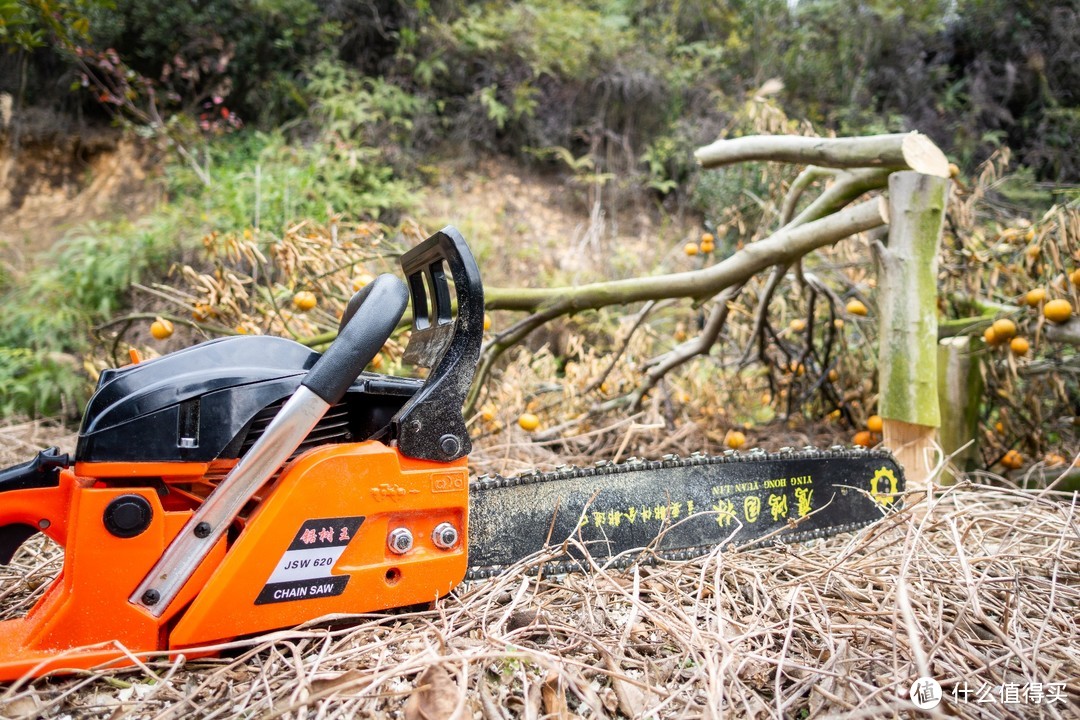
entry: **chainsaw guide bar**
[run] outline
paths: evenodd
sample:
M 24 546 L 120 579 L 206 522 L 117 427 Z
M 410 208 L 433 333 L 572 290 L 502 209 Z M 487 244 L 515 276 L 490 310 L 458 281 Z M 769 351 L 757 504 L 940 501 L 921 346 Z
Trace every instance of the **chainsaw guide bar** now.
M 854 530 L 880 519 L 889 509 L 900 507 L 905 484 L 902 470 L 888 451 L 836 448 L 821 450 L 810 447 L 797 451 L 734 453 L 714 457 L 698 454 L 685 458 L 670 455 L 656 462 L 633 458 L 623 463 L 598 462 L 594 467 L 563 467 L 547 473 L 530 473 L 511 478 L 483 476 L 470 484 L 469 565 L 466 579 L 484 579 L 500 574 L 518 562 L 551 546 L 565 545 L 568 552 L 536 568 L 551 573 L 589 570 L 582 548 L 596 565 L 625 567 L 637 562 L 690 559 L 721 547 L 740 547 L 765 543 L 792 543 Z

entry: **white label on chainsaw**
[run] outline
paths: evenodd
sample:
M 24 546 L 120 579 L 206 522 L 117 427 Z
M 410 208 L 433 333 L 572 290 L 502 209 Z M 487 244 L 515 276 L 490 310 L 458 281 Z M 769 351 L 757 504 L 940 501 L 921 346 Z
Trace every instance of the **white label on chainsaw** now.
M 329 577 L 331 569 L 340 557 L 345 548 L 341 546 L 322 549 L 312 549 L 287 551 L 281 559 L 269 579 L 268 583 L 277 583 L 324 577 Z
M 304 520 L 293 541 L 279 559 L 266 583 L 255 600 L 256 605 L 339 595 L 344 592 L 349 579 L 349 575 L 332 575 L 332 570 L 364 520 L 363 516 L 338 518 L 320 518 Z

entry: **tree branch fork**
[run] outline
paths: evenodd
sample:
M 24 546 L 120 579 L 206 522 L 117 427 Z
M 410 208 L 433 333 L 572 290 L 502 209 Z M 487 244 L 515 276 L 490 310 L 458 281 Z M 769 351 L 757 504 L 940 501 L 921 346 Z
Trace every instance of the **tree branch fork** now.
M 474 410 L 484 382 L 499 357 L 539 327 L 559 317 L 610 306 L 678 299 L 715 303 L 700 334 L 647 363 L 641 385 L 621 401 L 639 408 L 647 391 L 661 381 L 666 373 L 696 356 L 708 354 L 720 336 L 731 305 L 752 277 L 772 268 L 772 283 L 763 291 L 755 323 L 755 335 L 743 356 L 749 359 L 753 343 L 765 337 L 769 301 L 784 274 L 794 265 L 797 277 L 803 278 L 801 262 L 806 255 L 859 233 L 875 231 L 880 235 L 889 222 L 888 204 L 880 194 L 853 204 L 868 193 L 885 190 L 894 171 L 911 170 L 938 177 L 949 177 L 948 159 L 927 137 L 915 132 L 854 138 L 816 138 L 785 136 L 753 136 L 721 140 L 699 149 L 694 155 L 704 168 L 714 168 L 738 162 L 757 161 L 794 163 L 806 166 L 790 186 L 783 203 L 779 229 L 771 235 L 749 245 L 719 263 L 697 270 L 555 288 L 486 288 L 486 308 L 530 313 L 484 345 L 476 381 L 467 403 L 467 412 Z M 830 182 L 799 214 L 795 212 L 801 198 L 815 182 L 825 179 Z

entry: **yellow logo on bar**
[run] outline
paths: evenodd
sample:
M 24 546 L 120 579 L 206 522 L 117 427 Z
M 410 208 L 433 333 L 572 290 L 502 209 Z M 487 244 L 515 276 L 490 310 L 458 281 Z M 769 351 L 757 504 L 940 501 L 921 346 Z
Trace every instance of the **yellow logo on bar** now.
M 883 467 L 876 471 L 874 476 L 871 481 L 871 493 L 879 504 L 887 506 L 892 504 L 896 499 L 895 497 L 898 492 L 898 480 L 891 468 Z M 888 491 L 882 491 L 880 484 L 882 479 L 887 479 L 889 483 L 889 487 Z

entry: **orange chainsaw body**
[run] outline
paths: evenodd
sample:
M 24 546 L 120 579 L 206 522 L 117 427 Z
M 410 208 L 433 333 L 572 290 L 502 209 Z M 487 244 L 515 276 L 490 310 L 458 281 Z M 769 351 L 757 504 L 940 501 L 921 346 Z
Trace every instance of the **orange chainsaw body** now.
M 103 374 L 84 417 L 74 462 L 50 448 L 30 462 L 0 472 L 0 563 L 7 563 L 25 540 L 40 531 L 65 549 L 63 568 L 25 616 L 0 622 L 0 682 L 76 669 L 131 666 L 150 656 L 206 656 L 222 643 L 335 615 L 372 612 L 434 601 L 462 581 L 468 565 L 468 435 L 460 409 L 479 354 L 483 317 L 482 291 L 474 261 L 459 234 L 449 227 L 401 258 L 409 287 L 386 274 L 350 301 L 338 340 L 323 356 L 282 338 L 246 337 L 214 341 Z M 360 373 L 396 326 L 410 295 L 413 303 L 412 364 L 431 369 L 424 380 Z M 225 497 L 235 503 L 219 522 L 212 508 Z M 141 590 L 147 584 L 164 588 L 165 577 L 172 583 L 166 594 Z M 452 309 L 446 269 L 453 278 L 457 304 Z M 171 564 L 170 552 L 191 562 Z
M 366 612 L 427 602 L 450 591 L 466 574 L 467 556 L 465 541 L 450 549 L 440 549 L 431 542 L 432 530 L 443 521 L 467 528 L 467 467 L 464 459 L 445 464 L 407 458 L 377 441 L 314 448 L 292 461 L 270 485 L 226 553 L 223 538 L 163 617 L 157 619 L 128 602 L 128 596 L 191 515 L 190 486 L 203 482 L 205 475 L 167 475 L 188 469 L 176 464 L 85 464 L 63 472 L 57 489 L 15 491 L 4 497 L 5 518 L 46 527 L 41 531 L 66 549 L 63 570 L 24 618 L 0 622 L 0 682 L 60 669 L 133 664 L 129 656 L 207 645 L 294 625 L 329 614 Z M 137 493 L 151 504 L 154 516 L 149 527 L 135 538 L 119 538 L 106 531 L 100 520 L 110 500 Z M 114 487 L 96 474 L 114 478 L 149 473 L 164 480 L 171 494 L 185 498 L 165 504 L 152 486 L 132 488 L 129 481 Z M 310 572 L 293 573 L 298 579 L 259 603 L 260 596 L 284 563 L 307 563 Z M 390 526 L 409 528 L 417 541 L 405 557 L 391 552 L 385 540 Z M 288 550 L 295 540 L 303 543 L 305 524 L 315 532 L 307 550 Z M 206 472 L 207 464 L 192 464 L 192 473 Z M 324 541 L 332 529 L 334 545 Z M 354 518 L 347 526 L 340 518 Z

